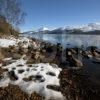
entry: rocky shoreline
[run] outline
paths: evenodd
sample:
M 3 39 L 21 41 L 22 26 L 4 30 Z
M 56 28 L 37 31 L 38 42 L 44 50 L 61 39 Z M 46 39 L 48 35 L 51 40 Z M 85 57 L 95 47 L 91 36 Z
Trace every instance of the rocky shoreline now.
M 0 93 L 0 99 L 5 100 L 16 100 L 67 100 L 99 100 L 100 96 L 100 79 L 97 83 L 97 79 L 95 79 L 89 71 L 90 70 L 89 68 L 92 63 L 96 66 L 98 67 L 100 63 L 100 55 L 99 50 L 95 47 L 92 46 L 86 50 L 83 50 L 79 48 L 68 48 L 63 50 L 63 47 L 59 43 L 56 45 L 42 41 L 36 39 L 30 38 L 21 37 L 17 39 L 8 37 L 10 38 L 5 38 L 7 42 L 4 42 L 4 38 L 1 39 L 0 52 L 0 88 L 1 86 Z M 24 87 L 23 89 L 23 82 L 25 82 L 24 85 L 28 87 L 27 83 L 28 84 L 32 83 L 29 88 L 25 89 Z M 30 92 L 32 96 L 29 96 L 25 93 L 21 91 L 24 90 Z M 34 90 L 31 90 L 31 86 L 34 87 L 33 89 L 35 89 L 34 84 L 37 88 L 35 95 L 33 91 Z M 50 94 L 50 92 L 55 93 L 56 95 Z M 99 78 L 100 73 L 96 73 L 99 75 L 97 75 Z M 85 62 L 87 61 L 91 61 L 89 63 Z M 40 89 L 38 86 L 42 87 L 44 87 Z M 58 95 L 60 95 L 59 97 L 55 98 Z M 64 55 L 65 59 L 62 59 Z M 2 83 L 6 82 L 5 85 Z M 10 42 L 7 40 L 11 40 Z M 13 97 L 10 96 L 13 95 Z M 47 90 L 47 95 L 46 93 Z

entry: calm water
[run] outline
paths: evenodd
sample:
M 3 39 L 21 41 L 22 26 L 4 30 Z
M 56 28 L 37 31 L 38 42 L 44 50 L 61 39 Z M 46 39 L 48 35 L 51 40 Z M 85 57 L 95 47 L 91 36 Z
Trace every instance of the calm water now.
M 34 38 L 36 38 L 42 40 L 48 41 L 55 44 L 58 43 L 60 43 L 64 46 L 62 47 L 75 46 L 81 47 L 79 46 L 84 45 L 84 47 L 90 46 L 91 45 L 98 46 L 99 50 L 100 48 L 100 35 L 75 35 L 61 34 L 42 34 L 44 35 L 40 34 L 42 35 L 38 34 L 37 34 L 30 35 Z M 91 62 L 93 61 L 89 60 L 86 59 L 86 61 L 83 61 L 86 69 L 90 74 L 90 75 L 95 76 L 94 79 L 95 77 L 95 81 L 100 83 L 100 66 L 99 68 L 100 64 L 95 64 Z
M 51 42 L 52 43 L 57 44 L 55 43 L 60 43 L 65 47 L 72 46 L 76 46 L 80 47 L 80 46 L 84 45 L 84 47 L 91 46 L 89 45 L 98 46 L 100 49 L 100 35 L 75 35 L 71 34 L 73 35 L 65 34 L 32 34 L 32 37 L 39 39 L 40 39 Z

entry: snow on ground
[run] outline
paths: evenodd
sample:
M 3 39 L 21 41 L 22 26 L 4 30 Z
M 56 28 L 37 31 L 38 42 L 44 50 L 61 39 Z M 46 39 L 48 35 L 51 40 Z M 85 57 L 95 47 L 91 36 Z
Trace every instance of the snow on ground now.
M 49 89 L 46 88 L 47 85 L 51 85 L 51 84 L 55 85 L 59 85 L 59 81 L 58 76 L 61 70 L 61 69 L 56 66 L 58 65 L 52 65 L 52 66 L 48 63 L 42 63 L 36 64 L 32 64 L 32 65 L 30 68 L 28 64 L 26 64 L 26 60 L 23 59 L 23 56 L 21 59 L 17 60 L 11 64 L 7 65 L 8 66 L 4 66 L 1 68 L 5 69 L 5 68 L 9 70 L 7 71 L 11 71 L 13 70 L 18 77 L 18 80 L 14 81 L 10 80 L 9 75 L 8 77 L 8 72 L 3 73 L 4 78 L 0 80 L 0 87 L 6 87 L 9 83 L 11 84 L 18 85 L 21 89 L 29 94 L 30 94 L 35 91 L 36 92 L 46 97 L 46 99 L 50 98 L 54 98 L 62 100 L 64 100 L 64 98 L 62 94 L 60 93 L 62 92 L 59 92 Z M 34 78 L 30 81 L 27 81 L 27 82 L 22 79 L 24 78 L 28 78 L 30 76 L 38 76 L 37 75 L 41 76 L 39 79 L 37 78 L 32 77 Z M 24 72 L 22 73 L 18 73 L 18 70 L 24 70 Z M 51 72 L 55 74 L 54 76 L 46 73 Z M 11 61 L 11 59 L 4 59 L 6 60 Z
M 0 39 L 0 47 L 9 47 L 11 45 L 15 45 L 16 43 L 16 41 L 15 40 L 7 39 Z
M 4 38 L 0 39 L 0 47 L 8 47 L 14 45 L 18 45 L 18 43 L 23 43 L 23 45 L 24 48 L 28 47 L 30 44 L 30 42 L 28 38 L 24 37 L 21 37 L 17 39 L 13 38 L 4 39 L 6 38 L 2 39 Z M 22 42 L 26 42 L 24 43 Z
M 5 39 L 5 38 L 0 39 L 0 47 L 7 47 L 15 45 L 16 46 L 20 45 L 20 46 L 24 48 L 29 48 L 27 47 L 32 45 L 34 48 L 39 48 L 40 46 L 40 44 L 35 42 L 30 39 L 26 37 L 19 37 L 18 39 L 12 38 Z

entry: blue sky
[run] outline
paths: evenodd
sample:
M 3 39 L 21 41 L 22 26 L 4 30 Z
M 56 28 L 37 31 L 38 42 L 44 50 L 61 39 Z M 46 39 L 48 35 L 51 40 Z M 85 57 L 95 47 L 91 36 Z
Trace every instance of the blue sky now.
M 72 26 L 85 24 L 89 23 L 100 22 L 100 0 L 22 0 L 22 7 L 25 13 L 26 11 L 27 15 L 25 19 L 25 23 L 22 25 L 21 26 L 21 31 L 35 30 L 41 27 L 55 28 L 68 26 Z

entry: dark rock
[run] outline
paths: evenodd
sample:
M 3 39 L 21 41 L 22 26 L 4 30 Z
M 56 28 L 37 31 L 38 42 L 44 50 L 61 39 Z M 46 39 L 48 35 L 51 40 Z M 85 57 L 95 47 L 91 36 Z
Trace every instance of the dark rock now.
M 67 60 L 69 63 L 70 67 L 82 67 L 83 65 L 83 63 L 79 60 L 72 56 L 69 56 Z
M 0 80 L 4 78 L 1 74 L 0 76 Z
M 54 85 L 47 85 L 46 88 L 51 89 L 55 91 L 60 91 L 60 86 Z
M 37 75 L 34 77 L 38 80 L 39 80 L 44 76 L 40 75 Z
M 25 71 L 22 69 L 17 71 L 19 72 L 17 73 L 21 74 Z
M 10 78 L 10 79 L 16 81 L 14 80 L 18 80 L 18 77 L 13 70 L 8 73 L 8 74 Z
M 94 57 L 100 57 L 99 53 L 95 51 L 93 51 L 92 54 Z
M 45 80 L 45 78 L 41 75 L 35 75 L 35 81 L 42 82 L 46 81 Z
M 48 75 L 55 76 L 57 75 L 53 72 L 50 72 L 50 71 L 46 73 Z
M 12 68 L 12 70 L 15 70 L 17 68 Z
M 18 67 L 22 67 L 24 65 L 20 64 L 18 65 L 16 66 Z

